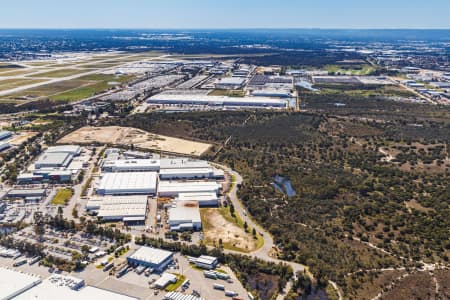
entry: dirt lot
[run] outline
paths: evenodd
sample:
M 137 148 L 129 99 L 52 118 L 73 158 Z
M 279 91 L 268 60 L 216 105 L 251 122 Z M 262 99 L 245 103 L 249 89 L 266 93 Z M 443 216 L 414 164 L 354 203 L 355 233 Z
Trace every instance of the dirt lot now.
M 199 156 L 209 149 L 211 145 L 209 144 L 191 141 L 159 135 L 156 135 L 139 129 L 128 127 L 110 126 L 108 127 L 84 127 L 64 137 L 57 142 L 61 144 L 88 144 L 95 143 L 121 145 L 129 145 L 133 144 L 136 147 L 146 149 L 184 154 L 190 155 Z
M 206 208 L 201 210 L 202 222 L 204 238 L 206 243 L 209 244 L 219 243 L 220 238 L 225 248 L 233 250 L 248 251 L 253 251 L 256 247 L 256 243 L 254 239 L 240 227 L 224 218 L 224 217 L 217 208 Z
M 29 132 L 20 132 L 20 134 L 13 137 L 9 142 L 11 145 L 18 146 L 25 142 L 29 139 L 37 135 L 39 133 L 35 132 L 31 132 L 31 131 Z

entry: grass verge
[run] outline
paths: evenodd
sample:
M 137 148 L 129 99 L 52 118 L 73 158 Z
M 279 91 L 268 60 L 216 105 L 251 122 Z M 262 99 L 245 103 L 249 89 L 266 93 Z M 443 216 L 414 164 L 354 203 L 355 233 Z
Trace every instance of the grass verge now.
M 62 188 L 64 189 L 59 189 L 57 193 L 53 199 L 51 200 L 51 204 L 54 205 L 67 205 L 73 195 L 73 191 L 70 189 Z
M 167 292 L 171 292 L 177 290 L 186 279 L 187 278 L 183 275 L 179 274 L 173 274 L 177 276 L 177 281 L 174 283 L 169 284 L 165 289 Z

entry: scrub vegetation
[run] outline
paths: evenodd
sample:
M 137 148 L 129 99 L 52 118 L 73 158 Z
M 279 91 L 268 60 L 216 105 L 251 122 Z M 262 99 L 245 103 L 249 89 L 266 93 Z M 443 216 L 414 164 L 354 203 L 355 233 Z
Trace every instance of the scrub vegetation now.
M 307 95 L 308 113 L 280 112 L 205 112 L 166 115 L 157 113 L 138 115 L 122 120 L 122 125 L 133 126 L 155 132 L 193 138 L 219 144 L 232 137 L 217 155 L 214 148 L 203 157 L 231 166 L 244 176 L 244 181 L 238 193 L 252 217 L 270 231 L 275 240 L 278 256 L 283 259 L 306 264 L 316 280 L 316 284 L 324 286 L 328 280 L 336 281 L 347 297 L 354 298 L 372 288 L 367 285 L 374 281 L 378 273 L 370 271 L 403 267 L 414 268 L 426 263 L 448 264 L 450 257 L 450 209 L 448 150 L 450 143 L 450 113 L 449 108 L 425 105 L 399 103 L 385 100 L 361 101 L 354 97 L 343 95 L 332 100 L 346 103 L 344 107 L 330 106 L 329 99 Z M 274 189 L 271 184 L 275 174 L 289 178 L 297 194 L 289 198 Z M 398 151 L 394 160 L 387 160 L 386 155 L 378 150 L 383 147 L 390 147 Z M 420 168 L 422 164 L 430 165 L 430 169 Z

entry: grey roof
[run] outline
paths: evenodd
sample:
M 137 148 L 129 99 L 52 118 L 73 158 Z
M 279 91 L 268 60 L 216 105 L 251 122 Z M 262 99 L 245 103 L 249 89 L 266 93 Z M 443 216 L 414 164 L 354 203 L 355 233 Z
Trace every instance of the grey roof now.
M 66 165 L 71 160 L 72 156 L 70 153 L 55 152 L 53 153 L 54 152 L 47 153 L 49 152 L 44 152 L 39 158 L 36 162 L 37 165 Z
M 158 265 L 162 263 L 173 255 L 173 253 L 172 252 L 156 248 L 148 247 L 144 246 L 140 248 L 133 254 L 129 258 L 149 263 L 156 265 Z
M 122 173 L 104 173 L 101 179 L 98 189 L 108 191 L 121 191 L 146 190 L 156 190 L 157 180 L 157 173 L 153 172 L 124 172 Z

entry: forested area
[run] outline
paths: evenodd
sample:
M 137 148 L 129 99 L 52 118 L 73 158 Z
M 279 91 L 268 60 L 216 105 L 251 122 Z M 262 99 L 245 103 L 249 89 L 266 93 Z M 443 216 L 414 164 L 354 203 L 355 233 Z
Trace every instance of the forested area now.
M 430 152 L 429 158 L 447 160 L 450 133 L 448 109 L 422 105 L 408 105 L 387 101 L 364 102 L 365 106 L 350 98 L 349 105 L 340 110 L 332 106 L 317 107 L 310 113 L 278 112 L 211 112 L 176 114 L 151 114 L 137 115 L 121 121 L 121 125 L 137 127 L 159 133 L 204 140 L 216 143 L 216 148 L 231 135 L 231 141 L 216 155 L 209 153 L 204 157 L 231 166 L 243 175 L 244 179 L 239 195 L 252 216 L 272 233 L 279 248 L 279 257 L 308 265 L 319 283 L 325 283 L 327 279 L 335 280 L 349 296 L 364 283 L 360 278 L 353 279 L 346 274 L 362 270 L 404 266 L 417 267 L 423 262 L 448 264 L 450 256 L 450 208 L 449 167 L 445 166 L 435 172 L 421 172 L 418 168 L 405 171 L 397 163 L 385 161 L 378 149 L 383 146 L 402 145 L 406 147 L 412 143 L 422 143 L 439 149 Z M 296 192 L 295 196 L 289 198 L 274 189 L 272 182 L 275 174 L 289 178 Z M 319 102 L 310 106 L 320 106 Z

